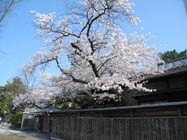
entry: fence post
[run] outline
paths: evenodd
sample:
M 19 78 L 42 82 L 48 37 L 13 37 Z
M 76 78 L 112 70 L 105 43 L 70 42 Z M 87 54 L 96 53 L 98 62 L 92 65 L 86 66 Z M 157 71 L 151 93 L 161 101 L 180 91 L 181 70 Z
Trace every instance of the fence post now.
M 182 116 L 180 107 L 177 108 L 178 118 L 180 119 Z
M 179 107 L 177 108 L 178 118 L 178 140 L 185 140 L 183 130 L 184 129 L 183 126 L 182 121 L 182 117 L 181 108 Z
M 130 112 L 130 125 L 131 123 L 130 127 L 131 125 L 130 130 L 130 140 L 134 140 L 134 131 L 133 118 L 133 109 L 131 109 Z
M 99 115 L 101 119 L 103 116 L 102 117 L 102 113 L 103 112 L 99 111 Z

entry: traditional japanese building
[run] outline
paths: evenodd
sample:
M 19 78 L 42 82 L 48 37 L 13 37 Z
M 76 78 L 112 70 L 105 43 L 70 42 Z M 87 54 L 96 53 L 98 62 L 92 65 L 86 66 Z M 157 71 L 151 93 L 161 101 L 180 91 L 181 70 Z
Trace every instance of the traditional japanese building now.
M 147 88 L 151 89 L 155 89 L 155 91 L 151 92 L 145 92 L 131 91 L 129 94 L 133 93 L 132 94 L 131 104 L 151 104 L 165 102 L 170 102 L 187 101 L 187 57 L 184 57 L 169 61 L 168 61 L 165 63 L 159 64 L 158 67 L 159 70 L 164 70 L 164 73 L 156 75 L 148 76 L 147 75 L 146 80 L 148 80 L 148 83 L 146 85 Z

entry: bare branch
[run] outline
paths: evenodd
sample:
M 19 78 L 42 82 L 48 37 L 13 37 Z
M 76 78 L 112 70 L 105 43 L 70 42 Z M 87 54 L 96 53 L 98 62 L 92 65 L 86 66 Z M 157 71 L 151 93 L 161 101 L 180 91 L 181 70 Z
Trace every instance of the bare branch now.
M 7 0 L 9 1 L 5 0 L 1 0 L 0 7 L 0 21 L 1 23 L 10 12 L 12 8 L 16 3 L 22 1 L 20 0 Z

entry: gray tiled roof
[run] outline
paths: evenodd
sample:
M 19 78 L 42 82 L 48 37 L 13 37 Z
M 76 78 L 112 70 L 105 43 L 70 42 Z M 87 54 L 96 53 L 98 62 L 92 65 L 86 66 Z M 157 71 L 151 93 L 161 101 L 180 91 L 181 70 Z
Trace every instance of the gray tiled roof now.
M 151 79 L 161 77 L 172 75 L 183 73 L 187 73 L 187 66 L 181 66 L 183 67 L 179 67 L 171 69 L 165 70 L 163 73 L 155 75 L 148 75 L 144 78 L 148 79 Z
M 158 78 L 159 77 L 165 76 L 172 75 L 180 73 L 184 73 L 187 72 L 187 57 L 180 57 L 182 58 L 178 58 L 173 60 L 167 61 L 168 62 L 158 64 L 158 70 L 163 70 L 164 72 L 160 74 L 154 75 L 150 75 L 146 76 L 146 79 Z

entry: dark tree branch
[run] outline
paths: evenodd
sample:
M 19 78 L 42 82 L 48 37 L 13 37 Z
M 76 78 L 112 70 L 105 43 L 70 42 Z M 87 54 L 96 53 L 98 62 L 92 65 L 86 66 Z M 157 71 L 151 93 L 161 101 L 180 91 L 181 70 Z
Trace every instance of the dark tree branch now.
M 2 22 L 11 10 L 15 3 L 19 2 L 20 1 L 22 0 L 16 0 L 4 1 L 2 0 L 0 4 L 0 22 Z
M 92 60 L 87 60 L 91 66 L 94 73 L 96 77 L 100 77 L 95 64 L 94 64 Z M 80 51 L 81 53 L 82 51 L 78 46 L 73 43 L 71 43 L 72 47 Z M 81 55 L 77 53 L 79 56 Z
M 89 83 L 85 81 L 80 79 L 75 78 L 72 74 L 65 72 L 60 66 L 58 59 L 58 57 L 54 60 L 56 60 L 57 67 L 59 68 L 62 73 L 66 75 L 71 77 L 74 82 L 76 82 L 84 84 L 88 84 Z
M 5 17 L 10 11 L 14 3 L 14 0 L 13 0 L 9 3 L 11 4 L 5 3 L 4 8 L 3 10 L 3 6 L 1 10 L 0 8 L 1 12 L 0 10 L 1 17 L 0 18 L 0 22 L 2 22 L 2 21 Z

